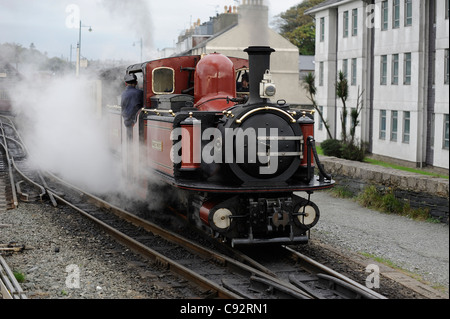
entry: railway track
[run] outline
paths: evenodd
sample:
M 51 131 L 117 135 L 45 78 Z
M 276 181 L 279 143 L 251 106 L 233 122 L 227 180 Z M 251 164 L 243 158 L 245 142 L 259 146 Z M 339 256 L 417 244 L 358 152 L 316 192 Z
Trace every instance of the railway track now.
M 298 299 L 333 298 L 385 298 L 333 272 L 324 273 L 326 267 L 321 267 L 320 273 L 315 270 L 319 265 L 312 266 L 311 261 L 286 247 L 285 251 L 293 255 L 288 259 L 297 261 L 289 264 L 289 270 L 279 271 L 287 265 L 284 257 L 280 262 L 285 264 L 274 265 L 231 248 L 224 248 L 226 253 L 219 253 L 217 249 L 208 248 L 128 212 L 74 186 L 49 173 L 44 174 L 28 169 L 26 159 L 26 148 L 21 141 L 18 133 L 7 124 L 10 136 L 3 135 L 6 144 L 10 146 L 5 153 L 10 156 L 9 162 L 13 167 L 9 169 L 15 173 L 10 176 L 17 181 L 11 183 L 12 189 L 16 189 L 21 200 L 41 200 L 48 197 L 55 206 L 61 204 L 69 206 L 96 224 L 115 239 L 136 252 L 152 260 L 159 266 L 168 269 L 204 290 L 208 298 L 259 299 L 293 298 Z
M 135 251 L 153 260 L 157 264 L 187 279 L 195 285 L 211 292 L 209 297 L 218 298 L 258 298 L 287 297 L 303 299 L 309 298 L 309 296 L 290 284 L 279 280 L 253 267 L 247 265 L 237 260 L 207 248 L 201 246 L 173 232 L 164 229 L 152 223 L 112 205 L 93 195 L 88 194 L 64 182 L 54 176 L 49 182 L 50 188 L 56 188 L 56 182 L 59 190 L 65 188 L 64 195 L 53 193 L 53 195 L 58 201 L 70 206 L 97 224 L 118 241 Z M 267 283 L 268 288 L 262 289 L 250 288 L 262 277 Z M 245 292 L 243 288 L 231 288 L 243 282 L 252 293 Z

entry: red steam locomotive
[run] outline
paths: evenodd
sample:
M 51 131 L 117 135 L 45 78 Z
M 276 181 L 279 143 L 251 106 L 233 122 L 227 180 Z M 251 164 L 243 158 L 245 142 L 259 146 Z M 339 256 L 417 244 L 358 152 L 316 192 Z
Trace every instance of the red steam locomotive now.
M 122 153 L 122 158 L 129 180 L 139 185 L 145 197 L 155 175 L 171 186 L 170 194 L 166 193 L 168 200 L 178 194 L 175 201 L 189 220 L 233 245 L 268 243 L 306 243 L 309 238 L 309 231 L 319 220 L 319 209 L 310 199 L 310 195 L 316 190 L 331 188 L 334 182 L 319 163 L 314 143 L 314 121 L 310 112 L 301 112 L 291 109 L 283 99 L 272 102 L 277 89 L 271 79 L 270 68 L 270 54 L 275 51 L 271 47 L 254 46 L 246 49 L 250 59 L 234 58 L 215 53 L 204 56 L 187 56 L 167 58 L 130 66 L 126 72 L 142 76 L 145 106 L 138 112 L 131 140 L 127 138 L 119 108 L 109 108 L 109 130 L 111 142 L 117 151 Z M 250 81 L 249 93 L 237 93 L 237 80 L 246 72 Z M 298 192 L 306 192 L 306 197 L 299 196 Z M 319 174 L 313 174 L 317 166 Z M 148 201 L 154 200 L 149 196 Z

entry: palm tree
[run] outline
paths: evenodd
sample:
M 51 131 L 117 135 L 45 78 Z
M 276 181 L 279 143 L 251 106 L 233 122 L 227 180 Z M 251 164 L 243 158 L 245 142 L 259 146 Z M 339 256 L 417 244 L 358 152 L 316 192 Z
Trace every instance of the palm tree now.
M 328 137 L 330 139 L 332 139 L 332 137 L 328 124 L 325 120 L 322 113 L 318 107 L 316 102 L 315 100 L 316 90 L 317 92 L 315 85 L 315 75 L 310 72 L 306 75 L 305 75 L 303 79 L 304 83 L 304 87 L 309 94 L 309 99 L 313 104 L 314 109 L 316 110 L 320 117 L 327 131 Z
M 347 141 L 347 136 L 346 127 L 347 117 L 348 113 L 346 105 L 346 101 L 348 97 L 348 82 L 343 72 L 339 71 L 338 77 L 338 81 L 336 84 L 336 94 L 341 100 L 343 104 L 343 109 L 341 113 L 342 135 L 342 140 L 345 144 Z

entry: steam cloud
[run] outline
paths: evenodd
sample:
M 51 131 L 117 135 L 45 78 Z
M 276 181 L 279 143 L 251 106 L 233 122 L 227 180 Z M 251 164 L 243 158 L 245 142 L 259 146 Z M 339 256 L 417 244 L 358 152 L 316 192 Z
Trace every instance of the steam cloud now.
M 50 171 L 81 187 L 85 187 L 94 192 L 105 193 L 120 190 L 120 171 L 108 149 L 107 130 L 103 128 L 95 109 L 94 96 L 96 82 L 85 78 L 75 78 L 70 76 L 56 78 L 50 77 L 40 82 L 36 82 L 36 77 L 24 81 L 15 88 L 12 96 L 13 107 L 21 134 L 29 151 L 33 164 L 42 169 Z
M 117 20 L 117 22 L 130 31 L 130 37 L 134 36 L 137 40 L 142 38 L 144 59 L 151 54 L 153 47 L 152 31 L 153 27 L 151 19 L 149 1 L 145 0 L 133 0 L 131 5 L 129 1 L 117 0 L 101 0 L 101 5 L 109 11 L 113 19 Z

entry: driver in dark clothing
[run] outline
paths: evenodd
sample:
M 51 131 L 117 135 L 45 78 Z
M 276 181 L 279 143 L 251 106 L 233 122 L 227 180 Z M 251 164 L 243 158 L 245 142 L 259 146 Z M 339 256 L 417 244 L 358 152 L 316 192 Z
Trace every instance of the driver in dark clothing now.
M 143 91 L 137 88 L 137 78 L 135 74 L 127 74 L 124 79 L 127 85 L 126 90 L 122 93 L 121 100 L 121 106 L 122 110 L 121 113 L 124 119 L 124 124 L 127 128 L 127 134 L 128 138 L 132 138 L 132 127 L 136 121 L 136 115 L 139 110 L 143 107 Z

